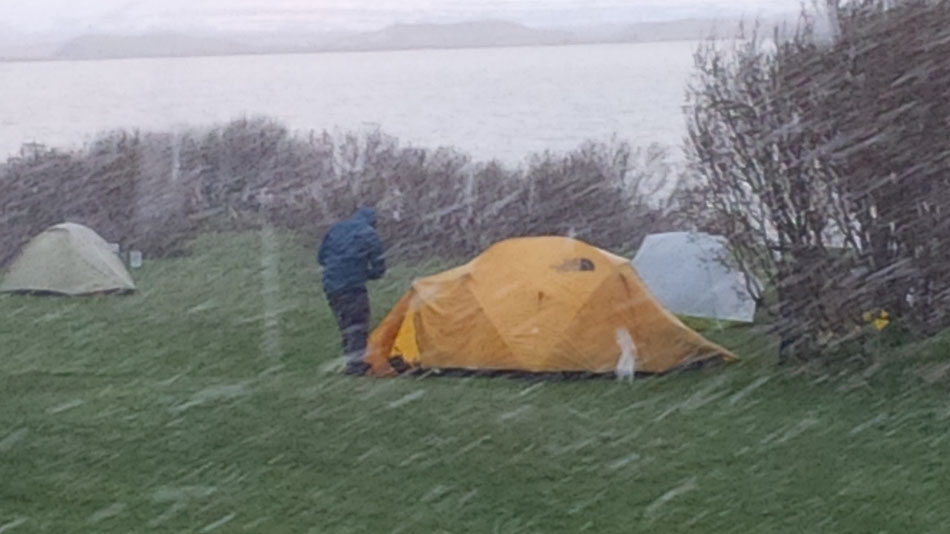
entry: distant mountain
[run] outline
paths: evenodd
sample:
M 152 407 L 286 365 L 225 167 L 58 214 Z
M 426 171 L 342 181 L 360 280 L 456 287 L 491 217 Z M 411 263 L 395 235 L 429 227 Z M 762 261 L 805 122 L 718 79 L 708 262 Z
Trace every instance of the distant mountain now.
M 743 25 L 743 21 L 738 19 L 687 19 L 667 22 L 640 23 L 628 25 L 616 34 L 617 39 L 626 42 L 651 42 L 677 40 L 701 40 L 711 38 L 728 38 L 735 37 Z M 769 28 L 786 23 L 794 24 L 797 19 L 790 17 L 777 17 L 761 20 L 762 27 Z M 749 30 L 754 25 L 746 21 L 745 25 Z M 765 33 L 771 34 L 771 30 Z
M 95 59 L 149 57 L 169 57 L 242 54 L 252 52 L 254 48 L 222 38 L 173 33 L 157 33 L 141 35 L 86 35 L 69 40 L 52 55 L 58 59 Z
M 629 25 L 617 34 L 618 39 L 625 41 L 644 42 L 679 40 L 699 40 L 708 38 L 712 36 L 719 37 L 731 37 L 735 35 L 740 25 L 739 21 L 729 20 L 722 20 L 716 21 L 696 19 L 671 22 L 641 23 Z
M 16 28 L 0 23 L 0 61 L 7 59 L 20 59 L 27 60 L 48 58 L 54 54 L 63 40 L 59 37 L 19 32 Z
M 178 56 L 202 56 L 248 54 L 301 53 L 332 51 L 356 51 L 431 48 L 469 48 L 499 46 L 517 46 L 691 40 L 705 39 L 711 36 L 733 37 L 740 26 L 739 20 L 690 19 L 678 21 L 541 29 L 503 20 L 486 20 L 445 24 L 400 24 L 369 32 L 308 33 L 304 32 L 233 33 L 200 35 L 177 33 L 156 33 L 137 35 L 86 35 L 66 41 L 50 57 L 58 59 L 91 59 Z M 773 19 L 765 22 L 769 24 L 789 19 Z
M 494 20 L 485 20 L 448 24 L 400 24 L 387 27 L 379 31 L 356 35 L 338 44 L 345 49 L 399 49 L 422 48 L 458 48 L 492 46 L 512 46 L 564 44 L 576 41 L 570 31 L 535 29 L 513 22 Z
M 303 35 L 251 34 L 212 36 L 200 36 L 170 33 L 135 35 L 88 35 L 69 40 L 53 56 L 59 59 L 91 59 L 170 56 L 217 55 L 260 53 L 271 53 L 430 48 L 451 48 L 564 44 L 576 41 L 569 31 L 535 29 L 515 23 L 503 21 L 474 21 L 451 24 L 402 24 L 390 26 L 374 32 Z
M 599 25 L 570 29 L 574 39 L 580 42 L 647 42 L 704 40 L 710 38 L 731 38 L 737 35 L 743 23 L 741 19 L 684 19 L 671 21 L 623 24 Z M 774 17 L 761 20 L 762 27 L 770 28 L 777 24 L 790 23 L 794 26 L 796 19 L 792 17 Z M 746 22 L 746 26 L 751 28 L 752 24 Z

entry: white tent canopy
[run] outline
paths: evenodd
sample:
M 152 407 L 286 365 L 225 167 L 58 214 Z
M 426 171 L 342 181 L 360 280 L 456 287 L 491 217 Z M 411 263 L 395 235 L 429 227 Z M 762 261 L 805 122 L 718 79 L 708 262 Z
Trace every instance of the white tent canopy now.
M 633 261 L 635 269 L 653 294 L 665 307 L 675 314 L 695 317 L 744 322 L 752 322 L 757 304 L 749 291 L 744 273 L 736 267 L 729 251 L 727 240 L 723 237 L 703 233 L 685 232 L 672 232 L 647 235 Z M 754 287 L 758 287 L 758 282 L 754 280 Z

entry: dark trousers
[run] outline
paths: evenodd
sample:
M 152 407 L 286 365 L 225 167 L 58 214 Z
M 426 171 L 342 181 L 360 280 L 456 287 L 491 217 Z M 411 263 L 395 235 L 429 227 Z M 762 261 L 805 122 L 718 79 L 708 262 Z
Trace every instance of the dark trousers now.
M 365 351 L 369 331 L 370 313 L 370 305 L 367 291 L 365 287 L 340 290 L 326 295 L 336 318 L 342 337 L 343 354 L 348 362 L 356 362 L 361 360 Z

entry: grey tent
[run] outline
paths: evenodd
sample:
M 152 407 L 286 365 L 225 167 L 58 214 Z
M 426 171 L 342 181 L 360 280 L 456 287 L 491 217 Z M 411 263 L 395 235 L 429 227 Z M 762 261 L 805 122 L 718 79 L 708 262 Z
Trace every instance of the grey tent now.
M 109 248 L 108 243 L 91 229 L 75 223 L 64 223 L 49 228 L 30 241 L 11 265 L 0 286 L 0 292 L 31 292 L 73 295 L 82 295 L 107 292 L 127 292 L 135 290 L 135 284 L 122 262 Z
M 668 309 L 675 314 L 695 317 L 744 322 L 753 322 L 756 304 L 742 271 L 734 266 L 725 237 L 696 232 L 671 232 L 647 235 L 633 260 L 633 265 L 646 285 L 657 299 Z M 753 280 L 752 287 L 759 287 L 757 280 Z

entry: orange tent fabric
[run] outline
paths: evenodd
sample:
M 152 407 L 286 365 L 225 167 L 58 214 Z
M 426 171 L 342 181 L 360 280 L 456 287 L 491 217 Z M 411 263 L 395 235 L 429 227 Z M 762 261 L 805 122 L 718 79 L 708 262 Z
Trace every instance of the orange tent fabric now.
M 628 260 L 582 242 L 564 237 L 532 237 L 506 240 L 496 244 L 465 265 L 414 282 L 411 289 L 371 334 L 365 358 L 375 376 L 395 375 L 390 359 L 399 356 L 410 367 L 481 370 L 514 370 L 534 372 L 581 371 L 599 373 L 614 372 L 621 354 L 621 337 L 632 339 L 636 372 L 663 372 L 685 364 L 718 356 L 729 362 L 737 357 L 703 338 L 672 315 L 650 294 Z

